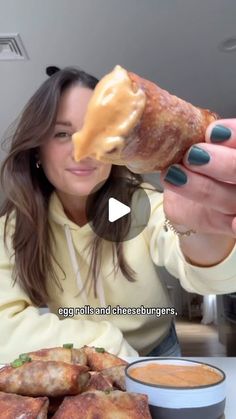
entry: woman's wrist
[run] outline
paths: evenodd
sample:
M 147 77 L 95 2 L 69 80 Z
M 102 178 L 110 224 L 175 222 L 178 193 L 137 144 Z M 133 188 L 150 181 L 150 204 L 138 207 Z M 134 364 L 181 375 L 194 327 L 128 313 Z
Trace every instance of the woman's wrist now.
M 194 265 L 202 267 L 207 267 L 214 266 L 222 262 L 229 256 L 235 245 L 235 239 L 228 236 L 208 234 L 200 234 L 196 233 L 196 234 L 189 236 L 183 236 L 179 237 L 180 247 L 183 254 L 188 262 Z
M 170 230 L 179 237 L 187 237 L 191 235 L 196 233 L 196 231 L 192 229 L 187 229 L 185 226 L 181 225 L 172 224 L 170 220 L 167 218 L 165 218 L 164 225 L 165 232 L 166 231 Z

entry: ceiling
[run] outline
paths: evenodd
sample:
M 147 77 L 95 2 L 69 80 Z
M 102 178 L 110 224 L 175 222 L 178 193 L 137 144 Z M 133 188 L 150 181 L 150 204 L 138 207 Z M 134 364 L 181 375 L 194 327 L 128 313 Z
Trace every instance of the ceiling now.
M 0 124 L 0 133 L 1 139 L 9 125 L 16 117 L 26 102 L 39 85 L 46 79 L 45 67 L 51 65 L 63 66 L 76 65 L 100 78 L 117 64 L 154 81 L 167 90 L 199 106 L 210 108 L 224 117 L 236 116 L 236 50 L 231 52 L 222 52 L 219 47 L 223 40 L 236 36 L 236 0 L 57 0 L 0 0 L 0 33 L 19 33 L 29 56 L 29 61 L 0 61 L 0 93 L 1 101 Z M 0 151 L 0 161 L 4 156 L 4 152 Z

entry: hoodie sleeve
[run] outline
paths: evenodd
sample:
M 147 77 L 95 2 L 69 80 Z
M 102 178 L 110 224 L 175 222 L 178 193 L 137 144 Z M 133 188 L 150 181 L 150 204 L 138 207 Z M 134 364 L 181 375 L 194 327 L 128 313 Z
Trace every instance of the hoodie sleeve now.
M 42 348 L 61 346 L 65 343 L 73 343 L 75 347 L 80 347 L 84 345 L 93 345 L 99 347 L 103 347 L 108 351 L 121 357 L 126 356 L 136 356 L 137 352 L 126 342 L 120 330 L 111 323 L 107 321 L 95 322 L 89 320 L 75 319 L 66 319 L 60 320 L 54 313 L 48 313 L 40 315 L 38 308 L 34 306 L 27 295 L 17 283 L 13 287 L 12 274 L 14 259 L 9 257 L 9 252 L 5 249 L 3 238 L 4 218 L 0 219 L 0 326 L 0 364 L 9 362 L 18 357 L 20 353 L 28 352 Z M 11 251 L 9 247 L 10 255 Z
M 190 292 L 198 293 L 203 295 L 212 294 L 222 294 L 231 293 L 236 291 L 236 245 L 233 249 L 228 257 L 220 263 L 211 267 L 198 267 L 187 262 L 180 248 L 178 236 L 169 230 L 166 232 L 163 227 L 165 218 L 163 208 L 163 195 L 159 193 L 153 192 L 149 194 L 152 209 L 150 219 L 146 230 L 147 240 L 151 256 L 154 263 L 159 266 L 163 266 L 174 276 L 179 279 L 183 288 Z

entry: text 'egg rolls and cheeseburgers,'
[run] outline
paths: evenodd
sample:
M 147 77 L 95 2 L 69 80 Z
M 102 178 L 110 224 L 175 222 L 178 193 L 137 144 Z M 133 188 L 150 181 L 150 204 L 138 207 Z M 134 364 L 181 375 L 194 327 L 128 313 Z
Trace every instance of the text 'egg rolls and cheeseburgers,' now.
M 124 69 L 118 64 L 112 72 L 103 77 L 97 85 L 89 104 L 82 129 L 73 135 L 74 151 L 75 160 L 78 161 L 87 156 L 91 156 L 101 161 L 119 165 L 126 165 L 132 172 L 144 173 L 163 170 L 173 163 L 179 162 L 186 151 L 191 145 L 205 140 L 205 132 L 208 125 L 219 117 L 209 110 L 197 107 L 169 93 L 150 81 L 146 80 L 135 74 Z

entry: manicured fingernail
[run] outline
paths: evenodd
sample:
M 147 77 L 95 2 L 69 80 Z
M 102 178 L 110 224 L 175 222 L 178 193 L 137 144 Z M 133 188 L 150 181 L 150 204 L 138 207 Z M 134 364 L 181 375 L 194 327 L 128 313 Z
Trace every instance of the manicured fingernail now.
M 215 125 L 211 133 L 210 140 L 214 143 L 222 142 L 228 140 L 231 136 L 232 133 L 230 129 L 221 125 Z
M 202 165 L 207 164 L 210 160 L 210 156 L 208 152 L 201 148 L 196 146 L 192 146 L 189 152 L 187 160 L 189 164 L 194 165 Z
M 176 186 L 181 186 L 187 183 L 187 176 L 185 172 L 180 169 L 179 167 L 173 165 L 169 167 L 169 168 L 164 179 L 166 181 Z

